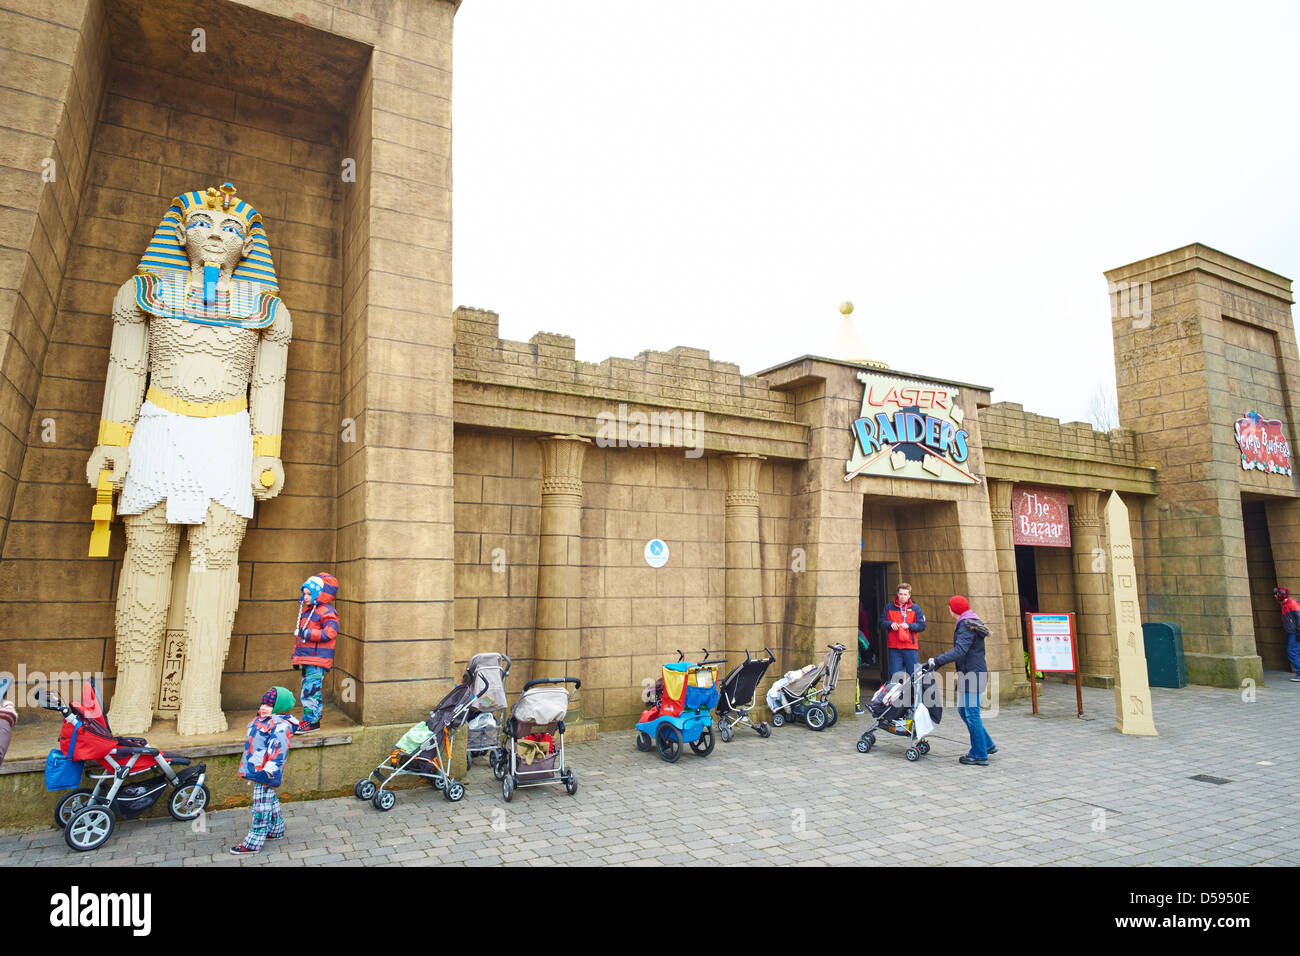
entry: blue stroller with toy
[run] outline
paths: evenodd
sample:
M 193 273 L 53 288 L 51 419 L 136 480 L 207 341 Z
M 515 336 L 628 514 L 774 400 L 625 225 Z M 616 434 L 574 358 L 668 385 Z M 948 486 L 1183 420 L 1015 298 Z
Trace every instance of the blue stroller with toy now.
M 697 756 L 706 757 L 712 752 L 715 743 L 710 712 L 719 700 L 717 674 L 723 660 L 709 660 L 706 648 L 703 661 L 696 663 L 685 661 L 683 652 L 679 650 L 679 661 L 663 665 L 661 677 L 646 700 L 649 706 L 641 715 L 637 725 L 637 750 L 648 752 L 655 746 L 664 762 L 676 762 L 681 755 L 684 744 L 688 744 Z

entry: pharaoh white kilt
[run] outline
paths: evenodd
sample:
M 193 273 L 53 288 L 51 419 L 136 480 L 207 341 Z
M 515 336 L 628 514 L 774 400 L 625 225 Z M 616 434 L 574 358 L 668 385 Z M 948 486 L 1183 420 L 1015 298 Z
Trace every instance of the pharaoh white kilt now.
M 143 404 L 128 449 L 130 462 L 117 510 L 121 515 L 137 515 L 166 500 L 166 520 L 172 524 L 203 524 L 210 504 L 214 501 L 245 518 L 253 516 L 252 471 L 253 450 L 249 411 L 214 417 L 191 417 L 167 411 L 146 400 Z

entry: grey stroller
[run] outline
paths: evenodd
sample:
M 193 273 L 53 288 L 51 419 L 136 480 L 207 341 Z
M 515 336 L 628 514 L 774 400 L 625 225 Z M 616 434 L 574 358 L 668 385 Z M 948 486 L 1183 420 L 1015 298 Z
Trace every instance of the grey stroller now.
M 942 706 L 937 692 L 935 679 L 922 665 L 911 676 L 887 683 L 879 688 L 867 706 L 873 722 L 861 736 L 856 746 L 859 753 L 868 754 L 876 742 L 876 732 L 881 731 L 907 739 L 909 745 L 905 752 L 906 759 L 913 762 L 930 752 L 930 744 L 926 738 L 942 720 Z M 920 689 L 920 701 L 913 699 L 914 691 Z
M 465 796 L 464 785 L 453 779 L 447 771 L 453 756 L 452 736 L 465 722 L 475 699 L 485 692 L 488 679 L 480 674 L 476 692 L 471 682 L 460 683 L 439 702 L 427 719 L 411 727 L 398 741 L 390 756 L 369 774 L 354 785 L 354 796 L 361 800 L 369 800 L 377 810 L 388 811 L 395 805 L 396 795 L 388 786 L 398 776 L 414 776 L 426 779 L 450 801 L 457 802 Z
M 467 721 L 466 770 L 471 769 L 474 756 L 486 756 L 493 769 L 506 753 L 501 732 L 507 705 L 505 681 L 512 664 L 508 655 L 496 653 L 481 653 L 473 656 L 468 663 L 462 682 L 473 685 L 480 676 L 487 681 L 487 690 L 474 699 L 470 707 L 470 715 Z
M 838 718 L 837 708 L 828 700 L 837 685 L 841 658 L 846 649 L 844 644 L 827 645 L 828 652 L 818 664 L 793 678 L 782 678 L 768 692 L 768 703 L 773 712 L 772 726 L 781 727 L 787 722 L 799 721 L 817 732 L 835 725 Z
M 565 730 L 564 720 L 571 697 L 582 686 L 579 678 L 539 678 L 527 682 L 510 712 L 505 729 L 505 755 L 494 765 L 494 775 L 501 780 L 503 798 L 508 803 L 517 789 L 562 783 L 570 796 L 577 792 L 576 772 L 565 764 L 564 736 Z M 572 692 L 565 684 L 574 684 Z

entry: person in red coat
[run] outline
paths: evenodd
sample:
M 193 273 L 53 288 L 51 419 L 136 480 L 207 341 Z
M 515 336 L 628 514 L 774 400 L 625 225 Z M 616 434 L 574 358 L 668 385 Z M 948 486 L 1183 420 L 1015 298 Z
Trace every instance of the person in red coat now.
M 1275 599 L 1279 602 L 1283 625 L 1287 641 L 1287 656 L 1294 673 L 1291 682 L 1300 682 L 1300 602 L 1293 598 L 1287 588 L 1278 587 L 1274 589 Z
M 887 635 L 888 665 L 892 680 L 898 680 L 902 677 L 911 678 L 916 671 L 918 660 L 918 643 L 916 635 L 926 628 L 926 620 L 921 608 L 911 601 L 912 589 L 909 583 L 899 583 L 895 600 L 887 605 L 882 613 L 880 625 Z
M 295 630 L 296 643 L 291 661 L 295 669 L 302 668 L 301 698 L 304 714 L 298 733 L 319 729 L 322 712 L 322 692 L 324 675 L 333 666 L 339 621 L 334 604 L 338 591 L 338 580 L 326 571 L 312 576 L 302 585 L 298 624 Z

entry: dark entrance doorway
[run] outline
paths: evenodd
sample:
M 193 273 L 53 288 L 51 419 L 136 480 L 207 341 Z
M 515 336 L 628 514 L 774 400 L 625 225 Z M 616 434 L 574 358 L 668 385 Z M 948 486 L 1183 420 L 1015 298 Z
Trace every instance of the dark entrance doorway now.
M 874 663 L 860 657 L 858 674 L 860 699 L 868 701 L 886 678 L 887 658 L 885 647 L 886 636 L 881 630 L 879 622 L 885 606 L 892 597 L 888 584 L 888 564 L 880 562 L 861 562 L 859 588 L 860 613 L 864 611 L 872 650 L 876 659 Z
M 1023 545 L 1015 545 L 1015 559 L 1018 590 L 1021 606 L 1019 610 L 1022 615 L 1030 611 L 1035 612 L 1039 611 L 1039 602 L 1037 572 L 1034 547 Z

